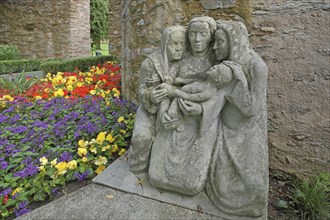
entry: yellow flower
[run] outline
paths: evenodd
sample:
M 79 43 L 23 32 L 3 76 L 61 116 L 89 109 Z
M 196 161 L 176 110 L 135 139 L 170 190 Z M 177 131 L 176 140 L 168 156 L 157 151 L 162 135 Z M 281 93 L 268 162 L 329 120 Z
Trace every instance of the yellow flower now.
M 59 173 L 63 175 L 63 174 L 67 173 L 62 171 L 66 171 L 68 167 L 68 163 L 64 161 L 63 161 L 61 162 L 56 165 L 55 164 L 55 168 L 59 171 Z
M 126 151 L 126 149 L 122 148 L 118 154 L 119 156 L 123 155 Z
M 45 172 L 45 167 L 43 166 L 39 166 L 38 168 L 40 172 Z
M 122 130 L 119 130 L 120 133 L 125 134 L 126 132 L 127 131 L 120 129 Z
M 38 95 L 34 97 L 36 98 L 34 99 L 38 100 L 42 99 L 42 97 Z
M 40 162 L 44 167 L 47 163 L 48 165 L 48 159 L 45 157 L 43 157 L 39 159 Z
M 17 193 L 18 193 L 23 189 L 21 187 L 17 187 L 12 193 L 12 197 L 13 196 Z
M 97 154 L 97 149 L 93 146 L 91 146 L 90 149 L 91 152 L 95 154 Z
M 88 158 L 87 157 L 83 157 L 82 160 L 82 162 L 88 162 Z
M 106 132 L 100 132 L 96 139 L 96 143 L 99 143 L 97 144 L 102 145 L 105 139 Z
M 75 160 L 71 160 L 73 161 L 68 162 L 67 167 L 71 170 L 75 169 L 76 167 L 77 169 L 77 161 Z
M 87 77 L 86 76 L 85 80 L 88 84 L 93 81 L 93 78 Z
M 72 91 L 73 90 L 73 86 L 72 85 L 68 85 L 67 88 L 68 91 Z
M 120 123 L 124 121 L 124 117 L 122 116 L 118 118 L 117 121 L 119 123 Z
M 116 153 L 119 149 L 117 144 L 114 144 L 112 150 L 111 148 L 111 153 Z
M 78 146 L 81 148 L 86 148 L 88 145 L 88 141 L 85 141 L 82 139 L 78 141 Z
M 94 164 L 99 166 L 100 165 L 105 165 L 107 162 L 107 158 L 105 157 L 100 156 L 95 160 Z
M 100 173 L 105 169 L 105 166 L 104 165 L 100 165 L 95 171 L 95 173 L 99 174 Z
M 83 85 L 83 84 L 79 82 L 75 85 L 78 87 L 82 87 Z
M 81 157 L 85 156 L 87 153 L 87 149 L 85 148 L 78 148 L 78 155 Z
M 110 149 L 110 145 L 108 145 L 102 148 L 102 152 L 106 151 L 106 150 Z
M 68 172 L 67 171 L 67 170 L 61 170 L 63 171 L 59 171 L 58 173 L 59 175 L 63 175 Z
M 60 97 L 64 96 L 64 93 L 62 89 L 58 89 L 58 90 L 54 92 L 54 96 L 57 97 L 59 96 Z
M 51 167 L 55 166 L 57 163 L 57 158 L 56 158 L 49 163 L 51 163 Z
M 15 99 L 9 95 L 3 95 L 2 99 L 3 97 L 3 100 L 13 101 Z
M 90 90 L 90 94 L 93 95 L 97 94 L 96 93 L 96 90 Z
M 115 140 L 115 138 L 113 138 L 112 134 L 108 134 L 106 137 L 106 139 L 109 143 L 113 143 Z

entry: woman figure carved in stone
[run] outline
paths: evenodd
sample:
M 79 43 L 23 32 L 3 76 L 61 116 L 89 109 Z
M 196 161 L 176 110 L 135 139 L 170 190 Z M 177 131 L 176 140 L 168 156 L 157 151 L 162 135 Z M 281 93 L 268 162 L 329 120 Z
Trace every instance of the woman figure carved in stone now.
M 156 122 L 158 107 L 163 100 L 167 99 L 167 93 L 166 89 L 155 89 L 156 86 L 164 82 L 172 84 L 179 68 L 179 62 L 183 57 L 186 50 L 185 37 L 186 29 L 182 26 L 174 26 L 164 29 L 161 42 L 161 46 L 159 50 L 152 54 L 142 63 L 140 71 L 140 85 L 139 89 L 140 103 L 136 115 L 136 119 L 133 131 L 132 142 L 129 153 L 129 168 L 134 174 L 148 169 L 151 146 L 156 132 Z
M 204 189 L 205 185 L 212 153 L 218 130 L 218 124 L 220 111 L 224 103 L 224 96 L 219 94 L 222 92 L 218 90 L 214 92 L 218 94 L 197 103 L 180 98 L 176 98 L 172 99 L 171 108 L 174 104 L 178 110 L 179 117 L 184 126 L 184 129 L 177 129 L 176 126 L 168 126 L 177 117 L 165 112 L 160 116 L 162 125 L 157 132 L 152 148 L 148 175 L 150 183 L 156 187 L 178 192 L 183 194 L 192 195 L 197 193 Z M 212 51 L 213 36 L 216 28 L 216 24 L 213 18 L 204 16 L 193 18 L 190 22 L 188 28 L 188 37 L 191 48 L 191 55 L 182 60 L 176 81 L 175 79 L 176 86 L 168 88 L 163 83 L 160 87 L 164 86 L 170 95 L 172 90 L 181 88 L 182 84 L 201 81 L 205 81 L 208 76 L 206 73 L 208 69 L 214 65 L 214 58 Z
M 208 180 L 206 186 L 206 191 L 210 198 L 220 211 L 224 213 L 224 217 L 231 219 L 267 219 L 268 177 L 268 155 L 267 132 L 267 116 L 266 99 L 267 67 L 263 60 L 256 54 L 249 44 L 248 33 L 245 26 L 241 22 L 225 21 L 218 20 L 217 23 L 218 29 L 215 36 L 216 40 L 219 44 L 215 46 L 216 54 L 227 47 L 228 54 L 225 62 L 234 62 L 243 68 L 233 70 L 233 80 L 230 86 L 231 92 L 225 96 L 226 102 L 222 110 L 219 125 L 219 134 L 210 167 Z

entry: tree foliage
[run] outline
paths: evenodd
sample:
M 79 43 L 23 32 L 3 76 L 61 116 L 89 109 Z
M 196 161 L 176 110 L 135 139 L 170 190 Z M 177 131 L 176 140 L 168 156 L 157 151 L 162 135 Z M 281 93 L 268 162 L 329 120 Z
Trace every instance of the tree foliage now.
M 91 29 L 92 47 L 95 49 L 100 49 L 100 42 L 102 39 L 106 39 L 108 35 L 108 24 L 109 4 L 109 0 L 90 0 L 90 17 Z

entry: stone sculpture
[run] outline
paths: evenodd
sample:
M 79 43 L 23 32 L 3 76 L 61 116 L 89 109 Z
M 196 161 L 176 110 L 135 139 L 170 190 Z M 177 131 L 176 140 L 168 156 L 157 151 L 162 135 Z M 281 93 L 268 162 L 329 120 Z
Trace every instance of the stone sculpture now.
M 164 89 L 154 89 L 158 84 L 165 82 L 172 84 L 173 80 L 172 77 L 174 77 L 179 67 L 179 62 L 182 58 L 186 49 L 185 36 L 186 29 L 182 26 L 173 26 L 165 29 L 163 33 L 160 49 L 151 55 L 142 63 L 140 73 L 140 86 L 139 90 L 140 102 L 136 115 L 136 120 L 134 126 L 132 140 L 132 144 L 130 148 L 130 154 L 129 167 L 132 172 L 138 172 L 145 171 L 149 165 L 149 159 L 151 146 L 156 132 L 157 106 L 162 101 L 167 98 L 167 91 Z
M 243 23 L 231 21 L 215 20 L 210 17 L 204 16 L 193 18 L 189 23 L 187 33 L 187 52 L 184 52 L 185 46 L 184 37 L 185 29 L 181 27 L 171 27 L 164 30 L 160 51 L 147 58 L 142 64 L 140 93 L 141 101 L 137 114 L 129 157 L 129 168 L 134 173 L 147 172 L 150 183 L 155 187 L 187 195 L 194 195 L 204 190 L 225 219 L 267 219 L 268 179 L 267 117 L 266 100 L 267 67 L 263 61 L 250 47 L 247 29 Z

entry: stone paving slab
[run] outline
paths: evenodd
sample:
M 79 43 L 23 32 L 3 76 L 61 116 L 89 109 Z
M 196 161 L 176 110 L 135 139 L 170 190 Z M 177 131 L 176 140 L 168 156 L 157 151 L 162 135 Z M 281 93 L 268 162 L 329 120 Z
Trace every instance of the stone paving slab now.
M 184 219 L 219 220 L 219 218 L 187 209 L 146 198 L 132 194 L 123 192 L 99 185 L 95 184 L 91 184 L 76 191 L 35 210 L 25 215 L 15 218 L 19 220 L 42 219 L 61 219 L 80 220 L 84 219 L 88 220 L 93 219 L 164 219 Z
M 167 203 L 186 208 L 196 211 L 201 211 L 206 213 L 212 215 L 220 217 L 224 217 L 213 204 L 204 191 L 194 196 L 187 196 L 170 192 L 163 190 L 157 189 L 150 184 L 146 175 L 139 175 L 139 177 L 136 176 L 128 170 L 127 154 L 125 154 L 107 167 L 105 170 L 93 179 L 93 182 L 99 184 L 126 192 L 135 194 L 144 197 Z

